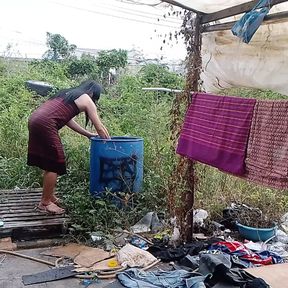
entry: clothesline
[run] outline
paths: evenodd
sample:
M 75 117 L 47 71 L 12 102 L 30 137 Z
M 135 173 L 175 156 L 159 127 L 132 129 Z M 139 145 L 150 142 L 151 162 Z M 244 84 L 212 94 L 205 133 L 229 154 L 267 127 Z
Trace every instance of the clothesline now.
M 271 188 L 282 189 L 288 189 L 288 178 L 287 174 L 288 150 L 286 149 L 288 141 L 287 127 L 288 119 L 288 101 L 266 100 L 260 100 L 237 97 L 215 95 L 206 93 L 195 93 L 193 96 L 193 101 L 186 114 L 178 142 L 177 153 L 188 158 L 216 167 L 222 171 L 230 173 L 251 181 Z
M 142 88 L 142 90 L 147 91 L 152 91 L 167 92 L 176 93 L 180 93 L 184 92 L 184 90 L 174 89 L 167 88 L 157 87 L 150 87 L 148 88 Z M 191 94 L 193 93 L 192 91 Z

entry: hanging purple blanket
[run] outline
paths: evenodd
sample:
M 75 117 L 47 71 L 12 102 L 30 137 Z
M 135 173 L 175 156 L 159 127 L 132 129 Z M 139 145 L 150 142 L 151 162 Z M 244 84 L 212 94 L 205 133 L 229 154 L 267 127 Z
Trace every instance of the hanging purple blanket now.
M 242 175 L 246 172 L 244 163 L 248 139 L 253 113 L 254 106 L 257 100 L 253 99 L 249 99 L 226 96 L 220 96 L 202 93 L 195 93 L 192 97 L 192 102 L 186 114 L 184 124 L 180 136 L 177 149 L 177 153 L 183 156 L 187 156 L 191 159 L 216 167 L 223 171 L 237 175 Z

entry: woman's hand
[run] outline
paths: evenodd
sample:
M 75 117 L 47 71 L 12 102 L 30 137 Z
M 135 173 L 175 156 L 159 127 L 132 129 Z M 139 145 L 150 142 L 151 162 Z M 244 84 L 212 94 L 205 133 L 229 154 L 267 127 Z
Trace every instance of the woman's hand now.
M 97 132 L 100 137 L 105 139 L 109 139 L 111 138 L 108 131 L 104 125 L 102 124 L 100 125 L 98 126 L 100 127 L 96 127 Z
M 99 135 L 95 133 L 90 133 L 92 132 L 87 131 L 87 135 L 84 135 L 89 139 L 91 139 L 93 137 L 99 137 Z

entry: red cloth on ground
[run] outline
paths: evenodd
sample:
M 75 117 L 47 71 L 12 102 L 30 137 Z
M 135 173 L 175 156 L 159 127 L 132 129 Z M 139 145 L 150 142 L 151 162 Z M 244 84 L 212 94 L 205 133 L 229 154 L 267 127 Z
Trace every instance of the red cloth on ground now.
M 29 119 L 28 125 L 29 131 L 28 154 L 27 164 L 31 166 L 36 166 L 46 171 L 58 173 L 58 175 L 62 175 L 66 173 L 66 167 L 64 151 L 58 132 L 65 125 L 75 116 L 80 112 L 74 101 L 71 103 L 65 103 L 63 98 L 54 98 L 45 102 L 37 109 L 33 112 Z

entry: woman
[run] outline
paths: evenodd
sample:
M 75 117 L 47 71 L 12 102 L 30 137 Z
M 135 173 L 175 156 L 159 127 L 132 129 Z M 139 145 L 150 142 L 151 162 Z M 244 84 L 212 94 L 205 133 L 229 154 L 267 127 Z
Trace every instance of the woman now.
M 77 87 L 60 91 L 53 97 L 42 104 L 39 108 L 34 111 L 29 119 L 29 130 L 28 159 L 27 164 L 31 166 L 36 166 L 40 168 L 44 171 L 43 182 L 43 188 L 42 199 L 38 206 L 40 210 L 55 214 L 62 214 L 66 211 L 59 206 L 59 200 L 54 193 L 58 175 L 62 175 L 66 173 L 66 166 L 64 153 L 61 141 L 58 132 L 65 125 L 80 134 L 89 138 L 96 135 L 79 126 L 73 119 L 77 115 L 83 111 L 86 115 L 86 126 L 89 119 L 93 124 L 99 136 L 106 139 L 110 137 L 108 131 L 102 123 L 97 113 L 95 102 L 100 98 L 101 88 L 95 81 L 86 81 Z

